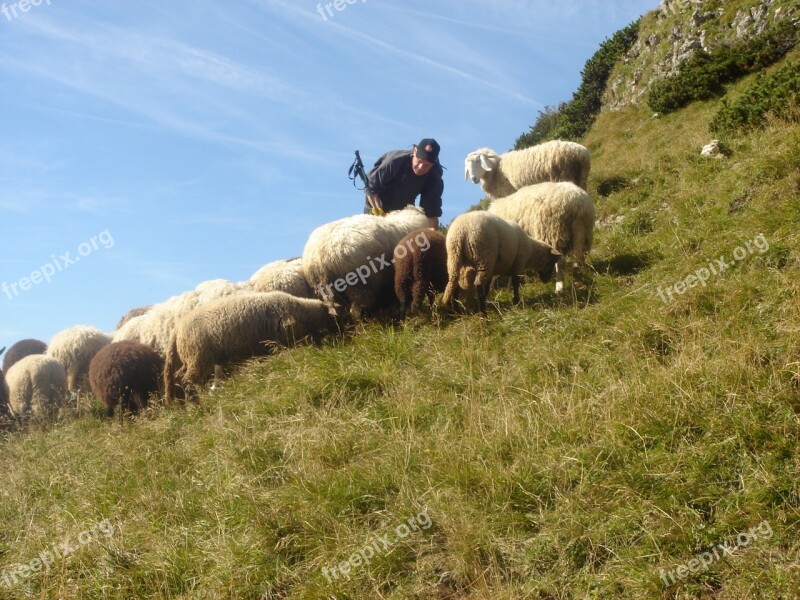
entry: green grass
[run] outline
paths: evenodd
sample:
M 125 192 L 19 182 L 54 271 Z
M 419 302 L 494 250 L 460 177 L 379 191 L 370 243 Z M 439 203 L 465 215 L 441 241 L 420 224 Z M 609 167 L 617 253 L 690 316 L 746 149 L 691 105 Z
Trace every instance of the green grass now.
M 654 120 L 647 109 L 601 114 L 585 141 L 594 154 L 590 188 L 600 217 L 621 216 L 623 221 L 597 230 L 591 272 L 560 301 L 552 296 L 552 285 L 530 284 L 523 288 L 524 307 L 512 308 L 508 291 L 500 291 L 489 319 L 439 314 L 398 325 L 362 324 L 349 336 L 248 363 L 218 391 L 183 409 L 155 408 L 121 427 L 89 410 L 46 429 L 3 434 L 0 444 L 0 598 L 322 598 L 353 599 L 793 598 L 800 587 L 800 265 L 800 125 L 773 120 L 766 128 L 728 138 L 731 157 L 717 161 L 698 157 L 719 103 L 711 100 Z M 67 558 L 7 589 L 1 575 L 105 520 L 114 525 L 112 534 L 91 540 Z M 770 250 L 749 255 L 724 272 L 664 304 L 657 293 L 763 233 Z M 667 588 L 659 577 L 766 521 L 772 532 Z M 393 545 L 330 584 L 324 573 L 384 535 Z M 426 510 L 431 525 L 399 538 L 396 527 Z

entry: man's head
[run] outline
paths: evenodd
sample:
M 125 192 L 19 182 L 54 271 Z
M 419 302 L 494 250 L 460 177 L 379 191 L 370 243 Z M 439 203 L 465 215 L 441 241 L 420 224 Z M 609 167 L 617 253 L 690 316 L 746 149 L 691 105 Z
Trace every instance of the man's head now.
M 436 140 L 431 138 L 424 138 L 415 146 L 412 157 L 412 169 L 416 175 L 421 176 L 427 174 L 434 165 L 438 163 L 438 158 L 440 147 Z

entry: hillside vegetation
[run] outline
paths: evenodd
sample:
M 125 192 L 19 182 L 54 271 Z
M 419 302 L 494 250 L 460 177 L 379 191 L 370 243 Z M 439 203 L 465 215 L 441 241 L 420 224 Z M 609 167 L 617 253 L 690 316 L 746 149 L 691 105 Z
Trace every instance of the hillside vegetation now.
M 800 115 L 795 105 L 749 129 L 733 129 L 723 140 L 731 155 L 719 161 L 698 156 L 722 101 L 711 98 L 654 119 L 648 106 L 600 114 L 583 140 L 593 153 L 590 190 L 599 212 L 590 272 L 560 300 L 541 282 L 523 287 L 524 307 L 512 308 L 509 291 L 499 291 L 487 322 L 476 316 L 435 313 L 396 326 L 365 322 L 339 338 L 250 362 L 218 390 L 184 409 L 154 408 L 121 426 L 103 419 L 98 405 L 45 430 L 4 434 L 0 444 L 0 598 L 351 599 L 795 598 L 800 588 L 800 186 Z M 759 79 L 751 74 L 730 86 L 726 97 L 737 98 Z M 768 70 L 769 74 L 800 58 L 796 49 Z M 65 542 L 71 551 L 55 555 Z

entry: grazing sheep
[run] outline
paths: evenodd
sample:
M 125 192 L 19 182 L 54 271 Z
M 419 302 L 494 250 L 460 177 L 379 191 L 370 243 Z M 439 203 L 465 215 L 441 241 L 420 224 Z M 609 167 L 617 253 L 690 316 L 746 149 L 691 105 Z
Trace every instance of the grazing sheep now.
M 456 218 L 449 227 L 446 240 L 448 271 L 448 281 L 443 300 L 444 305 L 451 305 L 458 295 L 459 287 L 468 290 L 475 288 L 481 313 L 486 315 L 485 300 L 492 278 L 497 275 L 511 275 L 515 304 L 519 302 L 520 275 L 527 270 L 535 270 L 543 281 L 549 281 L 560 254 L 550 246 L 527 235 L 520 226 L 485 211 L 475 211 L 463 214 Z
M 164 371 L 164 385 L 168 404 L 174 400 L 176 382 L 188 396 L 195 396 L 194 387 L 203 383 L 214 370 L 214 366 L 242 360 L 269 353 L 274 345 L 288 346 L 308 336 L 316 336 L 338 326 L 333 308 L 318 300 L 298 298 L 284 292 L 244 294 L 223 298 L 198 308 L 181 319 L 170 339 Z
M 250 280 L 253 284 L 253 291 L 259 292 L 282 291 L 298 297 L 313 299 L 314 295 L 303 273 L 302 259 L 298 257 L 291 259 L 274 261 L 265 265 L 254 274 Z
M 122 411 L 136 412 L 146 406 L 151 393 L 160 393 L 164 363 L 164 359 L 148 346 L 135 341 L 123 341 L 107 345 L 97 353 L 91 362 L 89 370 L 89 380 L 93 394 L 106 404 L 108 417 L 113 417 L 115 407 L 119 406 Z
M 115 330 L 121 329 L 127 322 L 136 317 L 146 314 L 152 307 L 152 305 L 149 305 L 145 307 L 139 307 L 132 309 L 125 314 L 121 317 L 116 326 Z
M 544 182 L 570 181 L 586 191 L 590 167 L 590 155 L 588 149 L 577 143 L 558 140 L 553 140 L 526 149 L 510 151 L 500 155 L 488 148 L 482 148 L 469 153 L 465 160 L 465 180 L 470 179 L 475 183 L 481 182 L 481 186 L 484 192 L 493 199 L 505 197 L 526 186 Z
M 111 337 L 95 327 L 79 325 L 61 331 L 52 338 L 47 350 L 47 355 L 59 361 L 65 369 L 67 374 L 68 390 L 72 392 L 78 392 L 83 386 L 87 377 L 91 360 L 100 349 L 111 343 Z
M 409 303 L 412 313 L 419 312 L 426 297 L 433 303 L 436 293 L 444 291 L 448 279 L 446 245 L 445 236 L 438 231 L 427 228 L 413 231 L 399 241 L 394 251 L 395 261 L 395 292 L 400 303 L 400 318 L 404 318 Z
M 575 266 L 584 267 L 585 259 L 592 247 L 595 216 L 594 205 L 588 193 L 573 183 L 561 182 L 559 183 L 542 183 L 525 187 L 511 195 L 494 201 L 490 205 L 487 211 L 510 221 L 517 223 L 528 235 L 553 247 L 563 255 L 572 254 Z M 563 292 L 564 265 L 563 256 L 556 266 L 556 293 Z
M 129 340 L 143 343 L 165 357 L 169 342 L 169 338 L 179 320 L 197 307 L 223 297 L 249 292 L 250 282 L 235 283 L 222 279 L 203 282 L 193 290 L 174 296 L 163 302 L 156 304 L 145 314 L 132 319 L 113 334 L 113 342 Z
M 163 302 L 156 304 L 145 314 L 131 319 L 121 328 L 115 332 L 112 338 L 113 342 L 124 341 L 137 341 L 150 347 L 163 356 L 165 355 L 171 333 L 180 317 L 194 309 L 198 303 L 199 294 L 194 289 L 179 295 L 174 296 Z
M 3 360 L 2 371 L 7 373 L 11 366 L 26 356 L 34 354 L 43 354 L 47 351 L 47 346 L 44 342 L 34 339 L 24 339 L 13 344 L 7 351 Z
M 64 405 L 67 393 L 67 375 L 63 366 L 54 358 L 40 354 L 26 356 L 14 364 L 5 375 L 9 392 L 9 408 L 12 416 L 24 422 L 30 418 L 39 419 L 47 419 L 53 417 L 60 407 Z
M 335 300 L 350 309 L 354 317 L 358 318 L 366 311 L 378 308 L 384 299 L 394 301 L 392 286 L 394 275 L 392 253 L 399 241 L 410 232 L 428 226 L 428 220 L 421 208 L 409 205 L 405 209 L 391 212 L 384 217 L 362 214 L 338 220 L 319 227 L 312 232 L 303 251 L 302 262 L 305 278 L 316 294 L 326 301 Z

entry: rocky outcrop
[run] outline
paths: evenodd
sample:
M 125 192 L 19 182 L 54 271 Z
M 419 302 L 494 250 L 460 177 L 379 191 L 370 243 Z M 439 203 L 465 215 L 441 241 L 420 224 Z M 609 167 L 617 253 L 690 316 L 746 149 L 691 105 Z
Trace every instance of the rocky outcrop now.
M 800 8 L 796 0 L 753 0 L 751 7 L 738 9 L 734 15 L 723 6 L 711 8 L 720 3 L 704 0 L 661 0 L 659 8 L 643 18 L 638 38 L 609 78 L 604 103 L 605 109 L 616 110 L 643 101 L 653 82 L 659 79 L 674 74 L 682 63 L 700 49 L 709 52 L 723 44 L 760 34 L 773 24 L 783 19 L 792 19 L 800 28 Z

